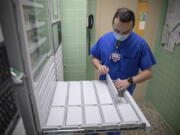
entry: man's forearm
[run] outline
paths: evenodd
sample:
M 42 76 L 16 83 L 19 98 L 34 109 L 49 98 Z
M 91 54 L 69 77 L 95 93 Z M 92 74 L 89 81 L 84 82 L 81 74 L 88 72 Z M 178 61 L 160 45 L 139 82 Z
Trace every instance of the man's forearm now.
M 101 65 L 100 60 L 96 59 L 98 58 L 93 57 L 92 60 L 92 62 L 95 68 L 98 70 Z
M 152 68 L 150 68 L 148 69 L 143 71 L 137 75 L 133 77 L 133 83 L 136 84 L 143 82 L 151 78 L 152 76 Z

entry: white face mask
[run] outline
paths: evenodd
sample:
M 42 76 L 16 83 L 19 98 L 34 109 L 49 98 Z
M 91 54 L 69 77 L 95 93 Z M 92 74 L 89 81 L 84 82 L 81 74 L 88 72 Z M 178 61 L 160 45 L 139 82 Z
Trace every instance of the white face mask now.
M 122 41 L 126 40 L 129 36 L 131 34 L 121 35 L 114 31 L 113 33 L 116 39 L 120 41 Z

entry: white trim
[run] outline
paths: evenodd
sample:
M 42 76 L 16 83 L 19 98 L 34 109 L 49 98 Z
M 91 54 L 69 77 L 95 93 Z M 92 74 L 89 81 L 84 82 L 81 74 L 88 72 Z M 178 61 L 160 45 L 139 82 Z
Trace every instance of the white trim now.
M 41 27 L 45 25 L 47 23 L 43 22 L 37 22 L 34 24 L 26 24 L 25 26 L 27 31 L 29 31 L 35 28 Z
M 57 23 L 61 21 L 61 19 L 55 19 L 57 20 L 52 20 L 52 24 L 53 24 Z
M 29 48 L 29 52 L 32 53 L 38 48 L 42 46 L 40 45 L 42 45 L 48 40 L 46 39 L 48 38 L 44 37 L 42 38 L 36 43 L 30 43 L 28 44 L 32 47 Z
M 24 0 L 22 4 L 25 6 L 27 6 L 39 8 L 44 8 L 44 5 L 43 5 L 39 3 L 27 0 Z

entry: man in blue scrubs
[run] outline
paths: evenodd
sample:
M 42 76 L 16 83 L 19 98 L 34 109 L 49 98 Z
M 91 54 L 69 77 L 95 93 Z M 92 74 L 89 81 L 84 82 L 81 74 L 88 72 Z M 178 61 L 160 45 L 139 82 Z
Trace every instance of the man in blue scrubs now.
M 147 43 L 143 38 L 136 34 L 133 30 L 135 23 L 135 17 L 134 12 L 129 9 L 125 8 L 122 8 L 118 9 L 113 18 L 112 25 L 113 31 L 108 33 L 107 33 L 100 38 L 92 48 L 90 52 L 92 56 L 93 56 L 92 61 L 93 64 L 100 74 L 100 80 L 105 80 L 106 78 L 105 74 L 109 73 L 110 77 L 114 80 L 116 80 L 114 84 L 116 85 L 117 90 L 121 91 L 127 89 L 132 95 L 135 88 L 135 85 L 151 78 L 152 76 L 152 66 L 157 63 L 156 62 L 152 53 Z M 119 133 L 108 133 L 109 135 L 112 134 L 121 134 Z M 138 71 L 141 70 L 141 72 Z

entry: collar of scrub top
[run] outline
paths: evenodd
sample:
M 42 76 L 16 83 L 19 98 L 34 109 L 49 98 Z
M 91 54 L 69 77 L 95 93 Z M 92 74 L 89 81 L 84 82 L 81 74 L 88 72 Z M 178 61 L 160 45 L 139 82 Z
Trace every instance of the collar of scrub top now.
M 116 46 L 115 45 L 116 49 L 119 49 L 120 45 L 122 41 L 118 40 L 117 39 Z

